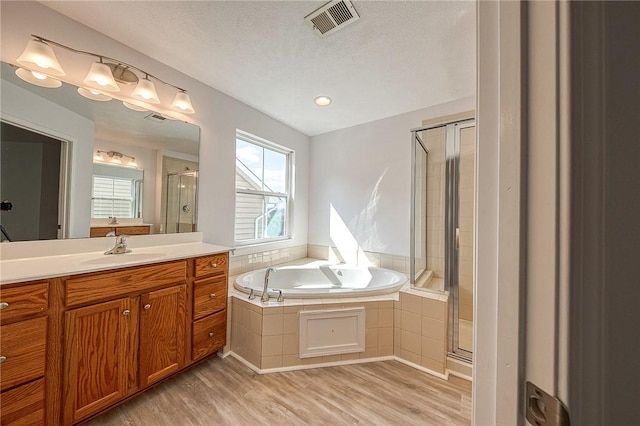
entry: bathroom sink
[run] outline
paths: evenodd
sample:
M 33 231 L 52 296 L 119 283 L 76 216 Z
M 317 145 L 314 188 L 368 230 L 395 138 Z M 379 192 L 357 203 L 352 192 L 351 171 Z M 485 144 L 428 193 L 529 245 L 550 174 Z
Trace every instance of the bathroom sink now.
M 103 255 L 100 257 L 91 259 L 81 262 L 82 264 L 99 265 L 108 265 L 122 263 L 143 261 L 160 259 L 166 255 L 162 253 L 141 253 L 131 252 L 129 253 L 109 255 Z

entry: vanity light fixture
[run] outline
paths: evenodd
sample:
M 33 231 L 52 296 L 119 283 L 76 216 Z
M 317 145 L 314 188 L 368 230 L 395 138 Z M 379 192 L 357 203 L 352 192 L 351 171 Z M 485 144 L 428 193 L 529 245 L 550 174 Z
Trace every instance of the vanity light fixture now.
M 123 159 L 125 159 L 125 164 L 130 167 L 138 167 L 135 157 L 131 156 L 115 151 L 107 151 L 97 150 L 93 157 L 95 162 L 102 162 L 118 164 L 123 164 Z M 105 160 L 105 154 L 109 158 Z
M 132 97 L 141 101 L 154 104 L 159 104 L 160 102 L 154 85 L 149 79 L 149 75 L 145 75 L 144 79 L 139 79 L 137 86 L 131 94 L 131 98 Z
M 92 88 L 104 91 L 115 92 L 121 91 L 117 84 L 112 73 L 111 68 L 102 62 L 102 57 L 100 57 L 100 62 L 93 63 L 88 74 L 83 81 L 85 85 Z
M 35 71 L 50 76 L 60 77 L 66 75 L 61 66 L 51 46 L 44 42 L 44 40 L 36 37 L 35 39 L 28 42 L 27 46 L 16 62 L 31 71 Z
M 89 99 L 99 101 L 109 101 L 114 99 L 109 96 L 102 93 L 94 89 L 86 89 L 88 88 L 79 87 L 77 90 L 79 94 Z
M 50 88 L 57 88 L 62 86 L 62 82 L 43 74 L 36 71 L 30 71 L 21 67 L 16 70 L 16 75 L 22 80 L 41 87 Z
M 133 111 L 144 112 L 148 111 L 148 109 L 138 105 L 131 103 L 132 102 L 123 101 L 123 105 L 127 108 L 133 110 Z
M 171 106 L 175 110 L 186 113 L 194 113 L 194 111 L 190 99 L 188 95 L 185 91 L 178 91 Z
M 328 106 L 333 101 L 327 96 L 319 96 L 314 99 L 315 104 L 319 106 Z
M 23 80 L 36 85 L 53 88 L 61 86 L 61 81 L 56 79 L 66 75 L 57 59 L 53 47 L 61 48 L 74 53 L 96 57 L 98 61 L 93 63 L 87 75 L 83 81 L 84 90 L 78 92 L 82 95 L 95 100 L 106 100 L 109 96 L 101 92 L 120 92 L 120 85 L 137 85 L 131 94 L 131 98 L 150 104 L 161 104 L 152 79 L 178 90 L 169 109 L 185 114 L 191 114 L 195 112 L 186 90 L 163 80 L 139 68 L 116 59 L 90 52 L 78 50 L 45 38 L 32 34 L 33 39 L 29 41 L 24 51 L 16 61 L 21 67 L 15 73 Z M 143 108 L 136 102 L 129 102 L 125 99 L 123 103 L 130 109 Z M 96 91 L 91 89 L 99 90 L 99 99 L 87 95 L 87 91 L 96 96 Z M 145 76 L 140 79 L 136 72 Z

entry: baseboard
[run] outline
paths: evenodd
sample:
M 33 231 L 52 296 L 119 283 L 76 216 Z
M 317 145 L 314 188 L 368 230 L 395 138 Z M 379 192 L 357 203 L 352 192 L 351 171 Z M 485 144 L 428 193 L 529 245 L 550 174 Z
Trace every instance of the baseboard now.
M 259 374 L 266 374 L 293 371 L 329 367 L 347 365 L 375 362 L 394 360 L 426 373 L 447 381 L 450 373 L 458 377 L 467 378 L 462 375 L 456 374 L 448 371 L 444 374 L 431 370 L 393 355 L 363 359 L 345 360 L 330 362 L 311 364 L 307 364 L 284 367 L 265 369 L 260 369 L 233 351 L 230 351 L 226 354 L 218 354 L 219 357 L 225 358 L 230 355 L 234 357 L 253 371 Z
M 447 370 L 444 374 L 431 370 L 419 365 L 393 355 L 393 359 L 399 362 L 421 371 L 439 378 L 441 379 L 448 380 L 448 372 Z

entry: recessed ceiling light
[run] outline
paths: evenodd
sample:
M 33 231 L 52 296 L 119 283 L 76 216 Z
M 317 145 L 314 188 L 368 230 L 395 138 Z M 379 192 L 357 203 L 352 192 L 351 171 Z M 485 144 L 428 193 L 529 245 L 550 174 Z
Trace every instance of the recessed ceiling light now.
M 319 106 L 327 106 L 332 102 L 331 98 L 330 98 L 326 96 L 319 96 L 314 99 L 315 104 Z

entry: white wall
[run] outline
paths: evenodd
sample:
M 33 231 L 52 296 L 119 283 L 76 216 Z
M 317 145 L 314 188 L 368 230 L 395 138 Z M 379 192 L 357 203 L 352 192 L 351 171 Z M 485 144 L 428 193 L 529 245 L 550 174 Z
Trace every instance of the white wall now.
M 309 140 L 307 136 L 236 100 L 122 44 L 49 9 L 41 4 L 34 2 L 1 2 L 1 57 L 4 62 L 13 62 L 21 54 L 32 33 L 83 50 L 97 52 L 114 57 L 144 69 L 188 91 L 197 114 L 183 116 L 185 120 L 201 127 L 200 162 L 199 219 L 198 229 L 202 231 L 205 241 L 228 246 L 233 246 L 234 228 L 235 132 L 238 128 L 295 150 L 296 154 L 296 191 L 293 240 L 278 246 L 307 244 L 307 223 Z M 88 57 L 57 50 L 58 57 L 67 74 L 65 81 L 78 83 L 84 78 L 92 60 Z M 173 99 L 173 90 L 157 84 L 158 95 L 162 99 Z M 162 107 L 158 107 L 158 112 L 166 112 Z
M 410 246 L 411 144 L 410 130 L 421 126 L 422 120 L 471 110 L 475 108 L 475 99 L 470 97 L 464 99 L 387 118 L 312 137 L 310 163 L 310 191 L 313 196 L 309 202 L 309 244 L 333 246 L 331 231 L 335 235 L 341 224 L 335 223 L 331 224 L 331 205 L 362 250 L 409 257 Z
M 67 237 L 89 237 L 89 231 L 92 161 L 94 122 L 46 100 L 30 92 L 3 80 L 1 87 L 1 108 L 0 117 L 4 120 L 22 127 L 29 128 L 59 139 L 67 141 L 71 144 L 71 162 L 70 184 L 68 189 L 69 201 L 69 222 L 67 232 Z M 3 12 L 2 20 L 3 26 L 5 17 Z M 1 35 L 4 37 L 4 27 Z

